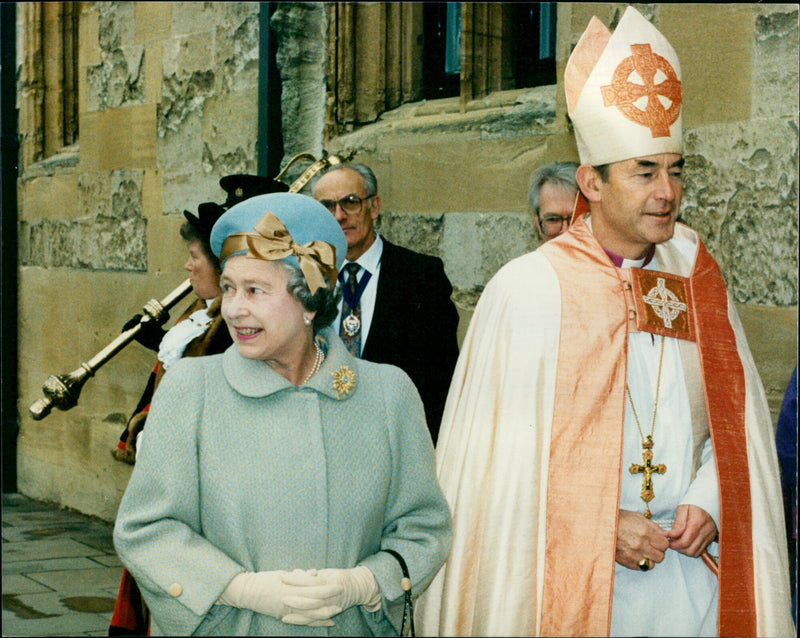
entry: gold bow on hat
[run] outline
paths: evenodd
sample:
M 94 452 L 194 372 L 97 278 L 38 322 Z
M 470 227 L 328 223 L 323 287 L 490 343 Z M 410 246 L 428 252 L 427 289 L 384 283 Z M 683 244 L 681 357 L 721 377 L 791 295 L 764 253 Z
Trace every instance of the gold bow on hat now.
M 337 274 L 336 265 L 336 249 L 328 243 L 320 240 L 315 240 L 304 245 L 296 243 L 282 222 L 268 210 L 255 226 L 255 232 L 243 232 L 231 234 L 224 240 L 220 255 L 222 261 L 235 252 L 246 251 L 246 256 L 268 261 L 279 260 L 292 255 L 296 256 L 312 295 L 320 288 L 326 287 L 325 275 L 328 275 L 330 286 L 335 286 Z

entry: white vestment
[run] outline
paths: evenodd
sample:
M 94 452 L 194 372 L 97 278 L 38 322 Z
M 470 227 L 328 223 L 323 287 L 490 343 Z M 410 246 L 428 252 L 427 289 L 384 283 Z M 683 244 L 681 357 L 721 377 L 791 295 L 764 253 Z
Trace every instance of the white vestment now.
M 667 530 L 671 527 L 676 507 L 681 504 L 697 505 L 709 513 L 719 528 L 719 508 L 717 480 L 710 437 L 703 446 L 701 464 L 696 473 L 693 462 L 693 429 L 685 375 L 678 339 L 665 337 L 660 381 L 658 377 L 662 337 L 645 332 L 636 332 L 628 335 L 627 383 L 643 435 L 647 436 L 651 431 L 653 408 L 658 387 L 658 402 L 653 437 L 653 464 L 663 463 L 667 469 L 666 474 L 653 476 L 654 498 L 649 504 L 653 520 Z M 703 561 L 667 550 L 664 560 L 647 573 L 617 566 L 614 573 L 614 590 L 610 635 L 615 636 L 716 636 L 717 578 Z M 642 474 L 630 474 L 629 464 L 642 464 L 642 438 L 630 403 L 626 403 L 623 441 L 621 487 L 619 509 L 642 512 L 645 504 L 641 498 Z M 652 270 L 663 270 L 656 257 L 645 268 Z M 716 553 L 713 543 L 710 553 Z
M 623 390 L 626 378 L 645 436 L 650 428 L 661 337 L 643 331 L 611 336 L 628 352 L 617 378 L 604 376 L 602 335 L 582 343 L 576 325 L 585 325 L 587 334 L 615 299 L 586 308 L 577 316 L 562 316 L 562 293 L 581 289 L 580 277 L 562 281 L 548 257 L 560 238 L 505 265 L 484 289 L 465 338 L 449 392 L 437 448 L 437 472 L 453 514 L 453 543 L 447 562 L 417 604 L 417 629 L 421 635 L 602 635 L 606 634 L 697 635 L 717 632 L 717 578 L 702 561 L 668 550 L 666 559 L 646 574 L 615 565 L 616 521 L 607 524 L 609 507 L 595 504 L 604 499 L 616 509 L 643 511 L 642 476 L 628 473 L 629 464 L 642 462 L 642 442 Z M 743 375 L 741 397 L 743 421 L 735 428 L 746 444 L 745 484 L 749 478 L 752 535 L 747 547 L 753 578 L 748 588 L 757 636 L 794 636 L 789 604 L 788 567 L 777 460 L 766 398 L 735 309 L 728 298 L 717 315 L 729 327 Z M 677 338 L 666 338 L 652 462 L 666 464 L 666 474 L 653 476 L 653 519 L 668 527 L 679 503 L 694 503 L 709 512 L 719 528 L 721 544 L 736 515 L 721 516 L 717 499 L 717 474 L 710 439 L 700 446 L 692 439 L 710 401 L 725 401 L 726 397 L 708 397 L 709 373 L 724 374 L 725 370 L 705 370 L 694 344 L 689 342 L 689 371 Z M 566 444 L 553 429 L 554 413 L 565 393 L 579 402 L 587 387 L 600 396 L 613 395 L 613 407 L 626 422 L 616 442 L 594 437 L 592 408 L 574 415 L 583 429 L 568 468 L 575 485 L 570 498 L 547 499 L 551 483 L 550 450 Z M 675 238 L 658 247 L 651 267 L 689 276 L 701 245 L 694 232 L 678 224 Z M 598 540 L 590 549 L 552 532 L 552 519 L 561 516 Z M 569 231 L 580 258 L 599 249 L 584 220 L 576 220 Z M 605 490 L 603 471 L 586 452 L 612 445 L 616 477 Z M 581 380 L 558 378 L 559 356 L 571 349 L 586 371 Z M 545 575 L 566 553 L 574 565 L 587 564 L 589 579 L 562 571 L 556 583 Z M 737 492 L 741 486 L 723 484 L 721 489 Z M 719 573 L 725 571 L 726 556 L 723 552 Z M 599 365 L 592 380 L 595 352 Z M 609 261 L 608 277 L 617 277 Z M 598 415 L 612 408 L 598 405 Z M 548 552 L 548 543 L 561 550 Z

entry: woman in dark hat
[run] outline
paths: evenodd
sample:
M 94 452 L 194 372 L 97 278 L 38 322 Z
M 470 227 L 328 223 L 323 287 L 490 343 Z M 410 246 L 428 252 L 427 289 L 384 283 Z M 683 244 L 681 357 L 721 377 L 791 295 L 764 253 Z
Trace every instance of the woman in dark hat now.
M 180 360 L 164 378 L 153 400 L 147 434 L 117 515 L 114 537 L 116 551 L 139 585 L 152 617 L 152 633 L 238 635 L 395 635 L 401 630 L 406 600 L 402 582 L 405 571 L 414 594 L 423 592 L 444 562 L 450 544 L 450 513 L 435 476 L 434 452 L 419 394 L 407 375 L 397 367 L 354 358 L 330 326 L 338 309 L 337 273 L 347 251 L 346 238 L 332 215 L 311 197 L 294 194 L 273 194 L 252 198 L 229 209 L 215 225 L 211 235 L 212 250 L 223 260 L 221 312 L 235 345 L 221 355 Z
M 219 261 L 210 249 L 209 240 L 211 227 L 225 209 L 217 204 L 209 202 L 199 205 L 199 217 L 185 210 L 186 220 L 180 228 L 180 235 L 186 242 L 189 257 L 183 268 L 188 271 L 193 293 L 197 296 L 194 302 L 180 315 L 171 329 L 165 332 L 154 321 L 139 331 L 137 341 L 158 352 L 158 358 L 144 392 L 120 439 L 116 448 L 112 449 L 112 456 L 119 461 L 131 464 L 135 462 L 138 435 L 142 432 L 153 393 L 165 371 L 176 361 L 184 356 L 200 356 L 222 352 L 232 343 L 219 314 L 220 302 L 219 278 L 221 271 Z M 141 316 L 137 315 L 122 327 L 124 331 L 137 323 Z

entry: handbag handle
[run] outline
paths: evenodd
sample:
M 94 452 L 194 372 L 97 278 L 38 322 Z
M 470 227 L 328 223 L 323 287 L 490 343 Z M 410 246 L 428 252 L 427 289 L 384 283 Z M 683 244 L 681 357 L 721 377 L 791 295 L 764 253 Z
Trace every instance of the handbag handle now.
M 399 563 L 403 576 L 401 583 L 401 587 L 404 592 L 404 607 L 401 625 L 400 636 L 405 636 L 406 622 L 408 617 L 409 621 L 410 636 L 415 637 L 414 617 L 412 591 L 412 585 L 408 568 L 406 563 L 402 556 L 396 551 L 388 549 L 383 550 L 393 556 Z

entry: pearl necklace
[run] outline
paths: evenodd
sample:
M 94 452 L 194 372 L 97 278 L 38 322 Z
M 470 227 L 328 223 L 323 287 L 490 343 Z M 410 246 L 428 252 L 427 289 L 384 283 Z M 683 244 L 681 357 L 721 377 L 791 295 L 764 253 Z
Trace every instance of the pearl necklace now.
M 306 384 L 309 380 L 319 369 L 325 358 L 325 354 L 324 353 L 315 340 L 314 343 L 316 353 L 314 363 L 309 373 L 301 383 L 301 385 Z

